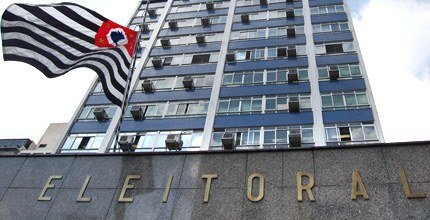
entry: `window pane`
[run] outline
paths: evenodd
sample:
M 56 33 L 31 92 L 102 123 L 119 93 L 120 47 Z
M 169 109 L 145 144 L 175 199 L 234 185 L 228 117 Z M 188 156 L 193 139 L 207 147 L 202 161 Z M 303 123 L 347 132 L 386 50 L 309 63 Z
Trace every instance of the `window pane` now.
M 366 140 L 377 140 L 377 136 L 376 134 L 375 127 L 373 126 L 365 126 L 363 127 Z
M 353 94 L 347 94 L 349 95 L 345 95 L 346 105 L 349 106 L 354 106 L 358 105 L 356 103 L 355 95 Z
M 233 78 L 233 84 L 242 84 L 243 76 L 243 74 L 235 74 Z
M 276 108 L 276 99 L 266 99 L 266 110 L 275 110 Z
M 243 100 L 241 104 L 241 111 L 250 111 L 251 109 L 251 100 Z
M 328 142 L 338 141 L 337 140 L 337 132 L 336 128 L 328 128 L 324 129 L 326 130 L 326 136 L 327 134 L 326 138 Z
M 221 146 L 222 144 L 221 137 L 222 139 L 222 133 L 214 133 L 212 138 L 212 142 L 211 145 L 216 146 Z
M 273 57 L 277 57 L 277 49 L 275 48 L 269 48 L 268 51 L 268 58 Z
M 239 100 L 232 100 L 230 101 L 229 110 L 231 112 L 238 112 L 239 110 L 239 102 L 240 104 Z
M 275 142 L 275 131 L 264 131 L 264 143 L 267 144 L 274 144 Z
M 261 99 L 259 100 L 252 100 L 252 110 L 255 111 L 261 111 L 262 107 L 262 101 Z
M 267 75 L 267 82 L 274 82 L 278 79 L 276 79 L 277 76 L 276 71 L 271 71 L 269 72 L 268 70 Z
M 326 95 L 328 96 L 322 96 L 322 103 L 323 107 L 332 107 L 333 105 L 333 104 L 332 100 L 331 95 Z
M 225 85 L 231 84 L 233 79 L 233 75 L 224 75 L 223 82 L 224 86 Z
M 334 107 L 340 107 L 344 106 L 344 102 L 343 97 L 342 95 L 333 95 L 333 99 Z
M 327 67 L 322 67 L 324 68 L 318 68 L 319 77 L 321 78 L 325 78 L 328 77 L 328 71 Z
M 199 147 L 201 145 L 203 137 L 203 133 L 199 132 L 196 133 L 196 132 L 192 134 L 191 146 L 194 147 Z
M 287 131 L 285 130 L 277 130 L 276 133 L 276 143 L 279 144 L 286 144 L 287 142 L 287 136 L 288 138 Z
M 368 100 L 366 94 L 359 94 L 355 95 L 357 96 L 357 104 L 360 105 L 366 105 L 368 104 Z
M 364 140 L 363 130 L 361 126 L 359 127 L 351 127 L 352 136 L 352 140 L 355 141 L 360 141 Z
M 359 76 L 361 75 L 359 66 L 350 66 L 351 75 L 355 76 Z
M 340 75 L 340 77 L 348 77 L 350 76 L 349 69 L 348 67 L 339 67 Z
M 227 101 L 220 101 L 219 104 L 218 112 L 227 112 L 228 110 L 228 106 L 229 102 Z
M 263 73 L 261 72 L 256 72 L 254 75 L 254 83 L 263 82 Z
M 313 137 L 313 130 L 311 129 L 303 129 L 302 132 L 302 141 L 305 143 L 312 143 L 314 142 Z
M 288 105 L 287 98 L 285 97 L 280 97 L 282 98 L 278 98 L 277 101 L 277 110 L 286 110 L 288 109 Z

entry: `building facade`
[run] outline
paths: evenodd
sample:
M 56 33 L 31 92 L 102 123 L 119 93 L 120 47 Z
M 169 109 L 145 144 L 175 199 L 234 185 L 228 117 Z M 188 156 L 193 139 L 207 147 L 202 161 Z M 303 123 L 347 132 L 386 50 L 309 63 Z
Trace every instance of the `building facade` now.
M 55 152 L 67 153 L 84 152 L 106 153 L 115 151 L 160 152 L 175 150 L 190 151 L 238 149 L 263 149 L 372 143 L 384 141 L 370 86 L 348 8 L 344 0 L 233 0 L 229 1 L 175 0 L 160 1 L 156 0 L 148 3 L 144 1 L 140 2 L 128 25 L 142 34 L 141 48 L 129 91 L 130 101 L 121 121 L 121 110 L 110 103 L 104 95 L 101 85 L 96 79 L 77 110 Z M 115 146 L 116 137 L 115 132 L 120 125 L 120 146 Z

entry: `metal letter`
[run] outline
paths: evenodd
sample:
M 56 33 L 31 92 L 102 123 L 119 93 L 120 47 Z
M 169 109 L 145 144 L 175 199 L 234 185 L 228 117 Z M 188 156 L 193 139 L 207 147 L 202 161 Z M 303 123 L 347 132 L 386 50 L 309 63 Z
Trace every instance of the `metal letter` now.
M 127 189 L 134 189 L 135 187 L 135 185 L 133 185 L 129 184 L 130 180 L 140 180 L 141 178 L 141 176 L 139 175 L 128 175 L 125 180 L 119 197 L 118 201 L 124 203 L 132 203 L 134 199 L 132 197 L 130 198 L 125 197 L 125 192 L 126 194 Z
M 38 201 L 51 201 L 52 197 L 45 196 L 47 190 L 55 188 L 55 185 L 50 183 L 53 181 L 51 180 L 61 180 L 63 176 L 59 175 L 55 176 L 50 176 L 41 193 L 38 199 Z
M 258 173 L 254 173 L 248 177 L 247 192 L 247 197 L 250 201 L 254 202 L 258 202 L 260 201 L 264 198 L 265 188 L 265 180 L 264 176 Z M 258 196 L 254 196 L 252 195 L 253 181 L 254 178 L 258 178 L 259 180 L 259 191 Z
M 202 174 L 202 179 L 207 179 L 206 183 L 204 199 L 204 203 L 208 203 L 209 199 L 210 191 L 211 187 L 212 179 L 216 179 L 218 178 L 218 174 L 204 174 L 203 176 Z
M 166 186 L 166 187 L 165 191 L 163 195 L 163 199 L 162 202 L 165 203 L 168 201 L 168 198 L 172 183 L 174 177 L 173 176 L 169 176 Z
M 89 197 L 83 197 L 84 195 L 91 178 L 91 176 L 87 176 L 86 180 L 85 180 L 84 184 L 81 189 L 78 196 L 76 201 L 79 202 L 90 202 L 91 200 L 91 198 Z
M 351 198 L 352 200 L 356 200 L 357 198 L 357 196 L 363 196 L 364 199 L 367 200 L 369 199 L 369 196 L 364 185 L 362 178 L 359 172 L 360 171 L 353 171 L 352 182 L 352 187 Z M 359 185 L 360 190 L 358 191 L 357 192 L 357 188 Z
M 312 173 L 300 172 L 298 172 L 297 175 L 297 193 L 298 201 L 301 202 L 303 201 L 303 197 L 302 192 L 305 191 L 306 191 L 309 197 L 310 201 L 314 202 L 315 201 L 316 201 L 314 196 L 312 192 L 312 189 L 314 185 L 314 177 Z M 305 176 L 309 178 L 309 182 L 308 185 L 304 186 L 302 184 L 302 178 Z
M 402 167 L 400 170 L 401 183 L 402 181 L 404 191 L 406 196 L 406 198 L 410 199 L 421 198 L 426 198 L 426 194 L 422 192 L 411 192 L 411 191 L 407 177 L 404 169 Z

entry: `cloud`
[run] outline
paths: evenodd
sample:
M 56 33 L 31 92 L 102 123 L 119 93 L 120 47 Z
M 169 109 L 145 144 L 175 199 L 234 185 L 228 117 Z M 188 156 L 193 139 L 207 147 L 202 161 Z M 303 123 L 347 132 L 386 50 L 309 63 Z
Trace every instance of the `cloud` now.
M 357 16 L 354 16 L 354 24 L 371 84 L 386 140 L 391 142 L 398 141 L 430 140 L 430 135 L 428 131 L 430 103 L 427 97 L 430 93 L 430 46 L 429 42 L 430 32 L 430 2 L 426 1 L 406 0 L 370 0 L 368 4 L 359 11 Z

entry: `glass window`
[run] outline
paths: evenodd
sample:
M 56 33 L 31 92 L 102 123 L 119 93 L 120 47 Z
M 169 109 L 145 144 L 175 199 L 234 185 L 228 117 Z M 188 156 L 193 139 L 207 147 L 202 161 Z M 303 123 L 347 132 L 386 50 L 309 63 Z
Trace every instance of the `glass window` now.
M 267 144 L 274 144 L 275 142 L 275 131 L 264 131 L 264 143 Z
M 337 138 L 337 132 L 336 128 L 327 128 L 325 129 L 326 131 L 326 137 L 328 142 L 331 142 L 339 140 Z
M 239 110 L 240 101 L 238 100 L 232 100 L 230 101 L 229 110 L 231 112 L 238 112 Z
M 361 74 L 359 66 L 350 66 L 351 75 L 354 76 L 360 76 Z
M 262 109 L 262 100 L 260 99 L 253 99 L 252 102 L 252 110 L 255 111 L 261 111 Z
M 364 136 L 362 127 L 360 126 L 356 126 L 358 127 L 351 127 L 352 140 L 355 141 L 360 141 L 364 140 Z
M 218 111 L 221 112 L 228 112 L 228 104 L 229 104 L 228 100 L 224 100 L 219 102 L 219 106 Z
M 365 138 L 368 140 L 377 140 L 376 131 L 375 132 L 375 127 L 373 126 L 367 125 L 369 126 L 363 126 L 364 134 L 365 134 Z
M 366 94 L 359 94 L 355 95 L 357 96 L 357 104 L 360 105 L 366 105 L 368 104 L 368 100 Z
M 349 94 L 345 95 L 346 106 L 355 106 L 357 105 L 356 101 L 355 96 L 354 94 Z
M 232 84 L 233 79 L 233 75 L 224 75 L 223 82 L 224 85 Z
M 266 101 L 266 110 L 276 110 L 276 98 L 267 98 Z
M 276 133 L 276 143 L 279 144 L 286 144 L 287 142 L 287 136 L 288 138 L 287 131 L 285 130 L 277 130 Z
M 344 106 L 344 102 L 343 97 L 342 95 L 333 95 L 333 99 L 334 107 L 340 107 Z
M 305 143 L 310 143 L 314 142 L 313 135 L 313 130 L 311 129 L 302 129 L 302 141 Z
M 331 107 L 333 106 L 333 102 L 331 96 L 329 95 L 325 95 L 323 96 L 322 97 L 322 103 L 323 107 Z

